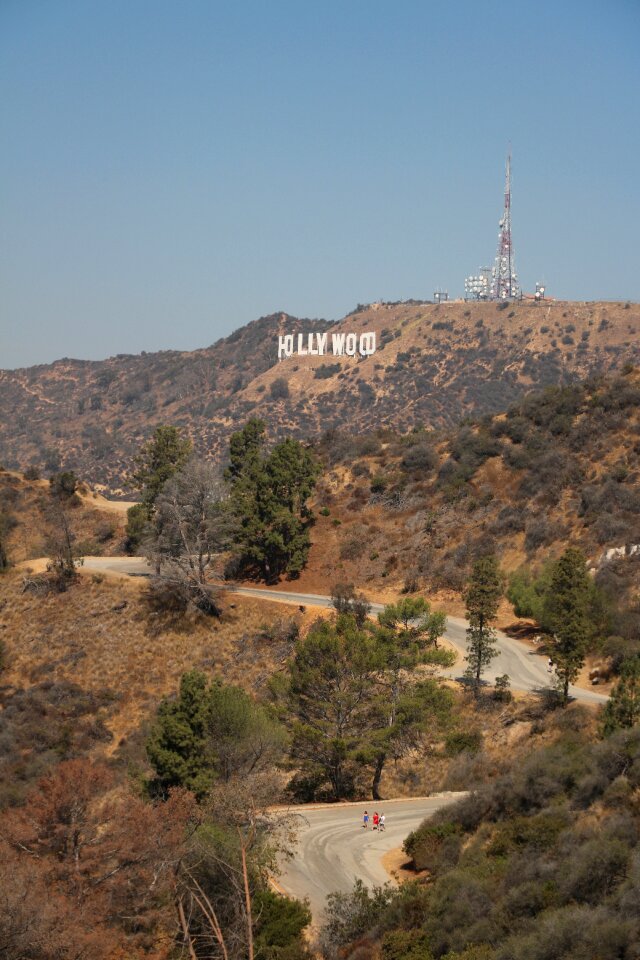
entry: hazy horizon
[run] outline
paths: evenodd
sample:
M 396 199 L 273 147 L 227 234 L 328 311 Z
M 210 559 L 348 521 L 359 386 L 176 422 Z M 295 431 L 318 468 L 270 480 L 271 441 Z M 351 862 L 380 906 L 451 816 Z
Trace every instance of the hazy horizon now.
M 189 4 L 84 0 L 64 0 L 56 5 L 5 3 L 0 10 L 0 82 L 5 92 L 0 118 L 4 148 L 0 157 L 3 209 L 0 221 L 0 369 L 16 369 L 62 358 L 101 359 L 118 354 L 203 348 L 258 317 L 282 310 L 295 315 L 338 320 L 361 302 L 430 299 L 438 286 L 460 296 L 465 276 L 494 261 L 508 143 L 513 153 L 513 237 L 518 272 L 525 291 L 545 280 L 550 295 L 562 300 L 640 300 L 637 231 L 640 197 L 637 183 L 640 7 L 634 0 L 543 2 L 520 10 L 504 0 L 437 5 L 412 1 L 302 6 L 281 0 L 266 8 L 255 1 L 233 6 L 194 0 Z

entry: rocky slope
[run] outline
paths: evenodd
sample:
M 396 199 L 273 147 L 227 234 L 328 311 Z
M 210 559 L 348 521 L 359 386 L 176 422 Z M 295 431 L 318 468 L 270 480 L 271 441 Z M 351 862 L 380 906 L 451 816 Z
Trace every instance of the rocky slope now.
M 557 558 L 568 545 L 581 547 L 617 611 L 613 633 L 629 639 L 639 636 L 640 612 L 640 373 L 631 371 L 620 377 L 600 378 L 531 395 L 500 414 L 443 432 L 415 431 L 402 435 L 388 429 L 362 439 L 339 433 L 326 436 L 318 447 L 325 468 L 316 493 L 316 519 L 309 565 L 302 575 L 299 590 L 317 591 L 323 583 L 354 582 L 377 596 L 396 596 L 399 590 L 420 588 L 441 597 L 447 610 L 462 612 L 456 603 L 475 557 L 494 550 L 509 574 L 526 564 L 539 571 L 546 560 Z
M 121 355 L 99 362 L 64 359 L 48 365 L 0 373 L 0 461 L 6 467 L 23 469 L 33 463 L 48 473 L 62 466 L 114 492 L 122 490 L 135 451 L 158 423 L 182 425 L 200 450 L 216 457 L 224 451 L 228 435 L 254 413 L 266 417 L 272 434 L 310 438 L 340 426 L 362 434 L 385 425 L 404 431 L 421 422 L 432 428 L 451 427 L 466 414 L 496 413 L 534 387 L 571 382 L 597 372 L 617 370 L 639 358 L 640 304 L 550 302 L 541 304 L 525 301 L 516 304 L 470 303 L 429 304 L 414 302 L 362 306 L 336 324 L 275 314 L 253 322 L 208 348 L 191 352 L 166 351 L 135 356 Z M 278 362 L 278 334 L 360 332 L 376 331 L 378 350 L 371 357 L 297 356 Z

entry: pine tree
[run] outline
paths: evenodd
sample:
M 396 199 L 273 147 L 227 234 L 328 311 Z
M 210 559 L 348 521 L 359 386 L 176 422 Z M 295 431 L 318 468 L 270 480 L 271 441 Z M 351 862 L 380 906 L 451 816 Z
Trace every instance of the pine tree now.
M 247 478 L 253 473 L 253 468 L 260 463 L 260 459 L 265 440 L 265 421 L 252 416 L 247 422 L 243 429 L 231 435 L 229 451 L 230 460 L 226 475 L 231 481 Z
M 475 562 L 465 595 L 466 610 L 469 623 L 467 634 L 468 643 L 466 660 L 468 665 L 466 673 L 472 681 L 475 695 L 479 694 L 482 673 L 498 653 L 496 645 L 496 633 L 490 624 L 496 617 L 499 603 L 504 591 L 504 580 L 496 557 L 491 555 L 480 558 Z
M 192 452 L 191 440 L 182 437 L 178 427 L 167 425 L 157 427 L 151 439 L 144 447 L 135 461 L 136 469 L 132 476 L 133 485 L 141 491 L 141 501 L 145 508 L 150 519 L 157 498 L 167 480 L 172 476 L 186 463 Z
M 148 758 L 156 773 L 152 786 L 155 791 L 166 795 L 170 788 L 182 786 L 190 790 L 197 796 L 203 796 L 213 781 L 213 770 L 206 765 L 205 734 L 206 678 L 201 672 L 195 670 L 182 675 L 177 699 L 165 699 L 159 706 L 156 719 L 146 746 Z
M 226 474 L 231 484 L 231 500 L 240 528 L 237 538 L 240 564 L 246 569 L 256 568 L 267 581 L 275 581 L 284 573 L 293 577 L 300 573 L 306 562 L 310 546 L 310 528 L 313 518 L 307 503 L 316 482 L 318 467 L 312 455 L 297 441 L 287 439 L 276 445 L 269 455 L 264 452 L 264 423 L 253 417 L 242 430 L 232 436 L 230 444 L 230 465 Z
M 156 500 L 165 484 L 188 460 L 192 451 L 191 441 L 182 437 L 176 426 L 162 425 L 156 428 L 152 437 L 134 460 L 136 468 L 130 479 L 133 486 L 141 491 L 141 502 L 128 509 L 126 531 L 127 537 L 126 548 L 129 553 L 135 553 L 143 541 L 148 530 L 148 526 L 153 517 Z
M 624 660 L 620 673 L 620 678 L 613 689 L 610 697 L 604 709 L 602 727 L 603 736 L 608 736 L 619 729 L 632 727 L 640 721 L 640 654 Z
M 456 659 L 451 653 L 451 661 L 447 664 L 448 651 L 438 651 L 437 641 L 446 631 L 446 615 L 439 612 L 431 612 L 430 604 L 422 597 L 405 597 L 396 603 L 387 605 L 378 617 L 380 627 L 375 634 L 382 656 L 382 664 L 378 680 L 383 693 L 377 704 L 378 716 L 372 730 L 372 735 L 362 753 L 363 760 L 368 755 L 373 766 L 372 799 L 380 800 L 379 788 L 384 767 L 389 758 L 397 760 L 416 745 L 421 735 L 428 726 L 434 727 L 450 706 L 450 692 L 446 691 L 432 678 L 416 684 L 415 673 L 417 666 L 426 664 L 449 665 Z
M 583 553 L 576 548 L 568 548 L 553 566 L 548 590 L 545 595 L 543 610 L 544 621 L 553 637 L 553 657 L 559 689 L 564 705 L 568 700 L 570 684 L 575 681 L 584 664 L 588 643 L 593 637 L 595 628 L 591 618 L 592 598 L 592 587 Z
M 389 610 L 386 620 L 394 625 L 379 626 L 371 621 L 359 626 L 353 614 L 340 614 L 334 622 L 321 621 L 314 625 L 305 639 L 298 643 L 295 654 L 289 665 L 289 677 L 285 682 L 274 681 L 273 690 L 279 703 L 287 703 L 286 717 L 292 728 L 291 756 L 299 770 L 314 784 L 329 783 L 336 799 L 349 795 L 359 771 L 369 768 L 372 772 L 372 799 L 380 799 L 379 788 L 384 766 L 389 758 L 398 759 L 417 746 L 424 734 L 438 728 L 450 714 L 453 700 L 451 693 L 433 678 L 416 678 L 415 666 L 427 662 L 433 651 L 427 630 L 402 629 Z
M 160 705 L 147 745 L 147 755 L 156 773 L 151 789 L 164 795 L 173 787 L 183 786 L 202 799 L 216 779 L 227 783 L 233 778 L 245 779 L 253 773 L 272 765 L 283 750 L 284 734 L 279 724 L 267 709 L 255 703 L 242 688 L 215 680 L 209 685 L 204 674 L 195 670 L 182 675 L 177 699 L 166 699 Z
M 289 675 L 285 690 L 292 727 L 291 757 L 305 774 L 330 784 L 335 799 L 343 798 L 351 793 L 355 771 L 359 764 L 359 755 L 372 733 L 377 698 L 380 694 L 376 680 L 383 661 L 381 652 L 371 631 L 358 628 L 352 615 L 341 615 L 336 622 L 320 621 L 313 626 L 304 640 L 300 641 L 289 665 Z

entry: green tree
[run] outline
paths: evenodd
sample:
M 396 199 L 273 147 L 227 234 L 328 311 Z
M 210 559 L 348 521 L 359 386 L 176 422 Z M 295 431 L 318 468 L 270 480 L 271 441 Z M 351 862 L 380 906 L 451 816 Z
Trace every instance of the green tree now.
M 636 655 L 625 660 L 622 665 L 619 678 L 604 709 L 602 727 L 603 736 L 608 736 L 620 729 L 634 727 L 640 720 L 640 655 Z
M 259 472 L 261 465 L 261 456 L 265 438 L 265 422 L 258 418 L 252 416 L 247 422 L 245 426 L 231 436 L 229 450 L 230 462 L 226 472 L 227 478 L 233 482 L 242 479 L 247 480 L 255 473 Z
M 375 702 L 379 714 L 372 725 L 372 733 L 361 755 L 363 760 L 368 758 L 373 768 L 372 795 L 374 800 L 380 800 L 379 788 L 385 764 L 389 758 L 396 760 L 417 746 L 424 734 L 441 725 L 451 708 L 452 696 L 432 678 L 416 684 L 415 673 L 418 666 L 433 663 L 437 642 L 446 630 L 446 615 L 431 611 L 429 603 L 422 597 L 411 598 L 406 597 L 394 604 L 387 605 L 378 617 L 380 627 L 375 634 L 380 650 L 382 664 L 378 681 L 384 695 Z M 449 665 L 456 659 L 453 653 L 438 651 L 435 657 L 436 665 Z
M 380 695 L 377 678 L 382 662 L 380 648 L 371 631 L 358 628 L 352 616 L 342 615 L 335 622 L 319 621 L 310 630 L 305 639 L 299 642 L 290 664 L 285 692 L 292 729 L 291 757 L 306 775 L 329 783 L 334 797 L 339 800 L 351 793 L 364 742 L 371 732 L 376 697 Z
M 549 588 L 545 595 L 543 607 L 543 622 L 553 638 L 553 660 L 555 664 L 558 686 L 564 704 L 568 702 L 569 686 L 577 677 L 584 663 L 588 644 L 594 635 L 595 627 L 592 618 L 592 588 L 584 554 L 576 548 L 568 548 L 552 567 Z
M 217 779 L 226 782 L 234 778 L 243 778 L 272 765 L 284 748 L 284 735 L 280 726 L 267 709 L 255 703 L 241 688 L 215 680 L 209 684 L 204 673 L 194 670 L 182 675 L 177 699 L 162 700 L 146 746 L 148 758 L 157 775 L 151 785 L 153 791 L 165 796 L 172 787 L 185 787 L 201 799 Z
M 452 692 L 432 677 L 417 681 L 407 676 L 400 680 L 394 670 L 389 670 L 382 676 L 382 689 L 385 694 L 375 700 L 369 735 L 359 755 L 359 760 L 371 767 L 373 772 L 371 787 L 372 800 L 381 800 L 380 787 L 383 770 L 389 759 L 396 761 L 423 745 L 425 741 L 438 735 L 450 725 L 454 701 Z
M 304 930 L 311 922 L 311 913 L 307 903 L 277 894 L 272 890 L 267 888 L 258 891 L 253 898 L 253 913 L 256 918 L 254 960 L 310 960 L 311 955 L 305 947 L 302 935 Z
M 378 626 L 371 622 L 359 624 L 353 614 L 341 614 L 333 621 L 319 621 L 298 645 L 289 666 L 289 676 L 283 691 L 292 725 L 292 758 L 310 782 L 329 783 L 336 799 L 352 794 L 357 773 L 366 768 L 372 769 L 372 797 L 380 800 L 379 787 L 385 763 L 390 758 L 398 759 L 419 745 L 425 734 L 434 732 L 451 710 L 452 696 L 432 678 L 417 680 L 416 667 L 429 662 L 434 654 L 425 629 Z M 436 651 L 439 665 L 445 651 Z
M 205 755 L 205 710 L 207 683 L 205 675 L 195 670 L 182 675 L 177 699 L 164 699 L 158 708 L 156 719 L 146 745 L 147 755 L 156 775 L 152 786 L 155 791 L 166 794 L 170 788 L 183 786 L 199 797 L 204 796 L 213 781 L 213 771 L 207 763 Z
M 396 603 L 387 605 L 378 618 L 381 625 L 395 629 L 399 625 L 413 637 L 420 637 L 422 641 L 437 648 L 439 640 L 446 630 L 446 614 L 438 611 L 432 611 L 428 602 L 422 597 L 404 597 Z
M 126 536 L 125 547 L 128 554 L 135 554 L 150 531 L 150 525 L 147 507 L 142 503 L 137 503 L 127 510 Z
M 305 566 L 310 546 L 310 529 L 313 519 L 308 503 L 318 474 L 318 466 L 311 454 L 300 443 L 289 438 L 276 445 L 269 455 L 264 452 L 264 423 L 254 418 L 238 433 L 232 436 L 230 444 L 230 465 L 226 474 L 231 483 L 232 506 L 239 523 L 237 539 L 240 566 L 245 569 L 257 569 L 265 580 L 272 583 L 283 574 L 296 577 Z
M 133 486 L 141 491 L 141 501 L 147 512 L 147 518 L 151 519 L 155 502 L 164 485 L 188 460 L 192 451 L 191 440 L 182 437 L 178 427 L 167 425 L 161 425 L 156 428 L 152 437 L 144 446 L 135 461 L 135 470 L 131 478 Z
M 286 738 L 284 730 L 268 709 L 256 704 L 242 688 L 214 680 L 208 691 L 205 713 L 206 754 L 211 759 L 216 774 L 222 781 L 227 782 L 236 777 L 246 778 L 258 770 L 271 767 L 284 751 Z
M 192 452 L 191 440 L 182 437 L 177 427 L 168 425 L 161 425 L 156 428 L 152 437 L 143 447 L 140 453 L 134 460 L 135 469 L 130 479 L 131 484 L 141 492 L 141 502 L 127 510 L 126 547 L 129 553 L 136 553 L 150 530 L 149 526 L 154 514 L 155 503 L 166 482 L 185 465 Z
M 504 580 L 496 556 L 489 555 L 478 559 L 474 564 L 464 597 L 469 625 L 467 632 L 467 674 L 472 681 L 475 695 L 479 695 L 482 672 L 491 662 L 498 653 L 496 645 L 496 633 L 491 624 L 496 618 L 500 600 L 503 596 Z

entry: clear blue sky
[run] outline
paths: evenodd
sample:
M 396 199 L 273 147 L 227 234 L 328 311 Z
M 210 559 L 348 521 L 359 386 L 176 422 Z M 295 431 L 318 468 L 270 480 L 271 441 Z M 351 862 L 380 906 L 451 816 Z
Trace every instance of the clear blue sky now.
M 575 299 L 640 299 L 640 0 L 367 0 L 227 2 L 187 0 L 0 0 L 0 368 L 27 365 L 66 356 L 99 358 L 119 352 L 204 346 L 255 317 L 280 308 L 303 316 L 338 318 L 362 300 L 430 297 L 437 285 L 461 294 L 464 276 L 494 259 L 507 143 L 512 142 L 514 173 L 513 220 L 517 266 L 525 289 L 544 277 L 552 294 Z

